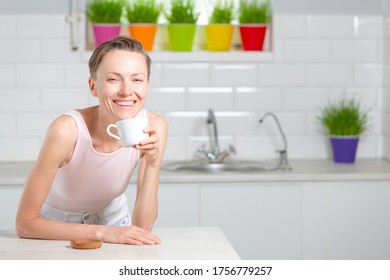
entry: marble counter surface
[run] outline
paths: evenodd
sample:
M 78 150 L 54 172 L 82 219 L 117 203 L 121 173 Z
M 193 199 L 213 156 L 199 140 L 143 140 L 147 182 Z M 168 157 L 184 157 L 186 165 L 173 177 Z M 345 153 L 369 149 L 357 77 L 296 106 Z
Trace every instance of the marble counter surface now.
M 365 159 L 363 160 L 358 160 L 353 164 L 336 164 L 330 160 L 299 160 L 291 161 L 292 171 L 286 171 L 250 172 L 237 172 L 209 174 L 195 171 L 180 171 L 176 172 L 161 170 L 160 183 L 213 183 L 236 182 L 259 182 L 314 181 L 332 181 L 377 180 L 390 180 L 390 163 L 384 160 L 378 159 Z M 32 167 L 32 162 L 2 162 L 0 165 L 0 186 L 23 185 Z M 133 175 L 131 181 L 135 182 L 136 175 Z
M 224 234 L 219 228 L 211 227 L 196 227 L 192 228 L 157 228 L 153 232 L 161 238 L 163 244 L 157 245 L 134 246 L 128 245 L 104 243 L 101 248 L 97 249 L 86 250 L 72 249 L 69 241 L 26 239 L 19 238 L 13 231 L 0 231 L 0 260 L 64 260 L 68 259 L 75 260 L 79 259 L 96 260 L 118 260 L 122 259 L 131 260 L 230 260 L 236 260 L 240 258 Z

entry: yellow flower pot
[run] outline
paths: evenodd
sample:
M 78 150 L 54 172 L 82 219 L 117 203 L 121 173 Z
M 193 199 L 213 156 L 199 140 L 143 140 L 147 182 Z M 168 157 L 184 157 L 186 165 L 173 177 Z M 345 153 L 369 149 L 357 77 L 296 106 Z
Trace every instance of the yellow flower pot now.
M 232 39 L 234 28 L 235 27 L 231 24 L 210 24 L 205 26 L 205 31 L 206 37 L 207 47 L 209 51 L 229 51 L 231 47 Z

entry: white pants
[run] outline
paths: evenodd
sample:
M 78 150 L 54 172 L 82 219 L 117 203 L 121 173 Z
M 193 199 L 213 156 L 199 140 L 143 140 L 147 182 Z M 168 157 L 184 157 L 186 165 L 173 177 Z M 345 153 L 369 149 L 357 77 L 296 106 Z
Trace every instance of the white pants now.
M 81 212 L 69 212 L 57 209 L 49 205 L 45 202 L 41 210 L 41 216 L 48 219 L 53 220 L 71 223 L 88 224 L 92 224 L 112 226 L 130 226 L 130 218 L 129 209 L 127 205 L 127 198 L 125 194 L 123 194 L 116 198 L 107 206 L 103 209 L 95 213 Z

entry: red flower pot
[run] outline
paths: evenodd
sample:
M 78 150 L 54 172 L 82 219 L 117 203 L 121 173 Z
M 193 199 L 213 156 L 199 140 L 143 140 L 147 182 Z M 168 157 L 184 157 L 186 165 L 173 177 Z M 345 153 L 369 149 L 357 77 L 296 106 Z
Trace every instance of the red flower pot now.
M 265 37 L 267 29 L 267 25 L 265 24 L 242 24 L 239 26 L 243 50 L 248 51 L 259 51 L 263 50 L 264 40 L 265 42 Z

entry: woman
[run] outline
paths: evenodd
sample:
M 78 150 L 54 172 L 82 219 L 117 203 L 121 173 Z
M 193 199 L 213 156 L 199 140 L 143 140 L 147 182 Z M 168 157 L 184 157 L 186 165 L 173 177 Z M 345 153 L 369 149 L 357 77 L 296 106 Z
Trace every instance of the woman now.
M 150 83 L 150 68 L 151 60 L 139 42 L 131 38 L 121 36 L 104 43 L 94 51 L 89 61 L 90 77 L 88 81 L 90 90 L 93 96 L 98 98 L 100 105 L 78 110 L 73 110 L 57 118 L 49 127 L 39 155 L 24 188 L 16 219 L 16 231 L 19 236 L 25 238 L 57 239 L 68 240 L 96 239 L 112 243 L 139 244 L 160 244 L 159 238 L 150 232 L 157 215 L 157 194 L 160 167 L 167 140 L 168 126 L 166 121 L 160 116 L 143 109 Z M 105 131 L 108 125 L 123 119 L 148 116 L 149 126 L 143 131 L 149 134 L 149 138 L 130 148 L 123 148 L 119 141 L 108 136 Z M 135 205 L 130 218 L 125 191 L 131 176 L 139 161 Z

